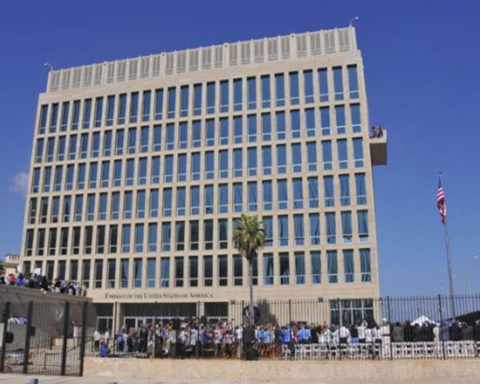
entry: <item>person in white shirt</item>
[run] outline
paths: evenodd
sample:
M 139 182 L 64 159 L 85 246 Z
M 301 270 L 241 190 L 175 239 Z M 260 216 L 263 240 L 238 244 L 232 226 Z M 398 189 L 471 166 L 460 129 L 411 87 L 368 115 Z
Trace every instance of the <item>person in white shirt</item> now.
M 93 334 L 94 344 L 94 348 L 95 352 L 99 352 L 100 342 L 101 336 L 99 331 L 97 330 L 95 330 Z
M 367 325 L 365 320 L 358 326 L 357 327 L 357 331 L 360 344 L 361 343 L 365 343 L 366 341 L 366 334 Z
M 241 359 L 243 352 L 243 328 L 238 326 L 235 329 L 236 349 L 237 358 L 240 359 Z
M 350 330 L 343 325 L 339 328 L 339 340 L 340 344 L 347 344 L 350 336 Z

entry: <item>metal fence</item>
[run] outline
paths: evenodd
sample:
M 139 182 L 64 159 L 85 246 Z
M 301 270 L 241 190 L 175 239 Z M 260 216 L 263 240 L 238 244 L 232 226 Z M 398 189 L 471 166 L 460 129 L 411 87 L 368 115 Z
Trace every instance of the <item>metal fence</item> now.
M 255 303 L 256 329 L 244 328 L 248 310 L 248 302 L 233 301 L 220 303 L 180 303 L 124 304 L 97 307 L 98 318 L 96 332 L 88 336 L 87 354 L 94 356 L 179 358 L 228 358 L 293 359 L 345 360 L 358 359 L 421 359 L 478 358 L 480 354 L 480 295 L 456 296 L 451 301 L 449 296 L 437 296 L 416 297 L 388 297 L 376 299 L 336 299 L 267 301 L 262 299 Z
M 83 365 L 87 335 L 93 332 L 96 322 L 92 304 L 86 301 L 82 302 L 54 301 L 41 302 L 41 301 L 16 302 L 8 301 L 0 303 L 0 372 L 7 373 L 39 374 L 50 375 L 80 376 L 83 374 Z

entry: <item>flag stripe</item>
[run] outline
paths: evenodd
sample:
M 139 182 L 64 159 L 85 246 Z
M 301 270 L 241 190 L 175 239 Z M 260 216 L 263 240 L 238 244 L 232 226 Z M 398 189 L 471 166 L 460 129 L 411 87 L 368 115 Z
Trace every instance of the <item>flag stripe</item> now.
M 443 187 L 441 178 L 439 178 L 439 185 L 437 193 L 437 207 L 439 211 L 441 218 L 443 224 L 445 224 L 445 220 L 447 215 L 447 212 L 445 200 L 445 195 Z

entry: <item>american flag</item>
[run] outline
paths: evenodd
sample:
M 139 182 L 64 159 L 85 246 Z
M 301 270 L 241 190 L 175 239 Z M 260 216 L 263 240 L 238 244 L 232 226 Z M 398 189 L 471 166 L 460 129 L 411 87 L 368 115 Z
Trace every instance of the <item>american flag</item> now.
M 444 188 L 443 190 L 441 175 L 439 178 L 439 185 L 437 195 L 437 207 L 438 207 L 441 218 L 442 224 L 445 224 L 445 220 L 447 215 L 447 210 L 445 202 L 445 197 Z

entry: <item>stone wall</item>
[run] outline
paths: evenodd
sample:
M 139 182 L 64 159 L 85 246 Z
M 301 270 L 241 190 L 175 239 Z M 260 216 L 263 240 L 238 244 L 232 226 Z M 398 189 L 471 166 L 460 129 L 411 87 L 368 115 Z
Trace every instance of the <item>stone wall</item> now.
M 480 380 L 480 360 L 476 359 L 466 360 L 408 360 L 386 361 L 330 361 L 326 362 L 318 361 L 260 361 L 256 362 L 217 360 L 167 360 L 96 358 L 85 358 L 85 377 L 101 378 L 170 379 L 195 379 L 228 380 L 241 378 L 245 380 L 290 380 L 294 381 L 303 380 L 326 380 L 337 379 L 354 382 L 360 380 L 388 380 L 393 378 L 400 380 L 446 379 L 452 378 L 452 380 L 464 378 Z

